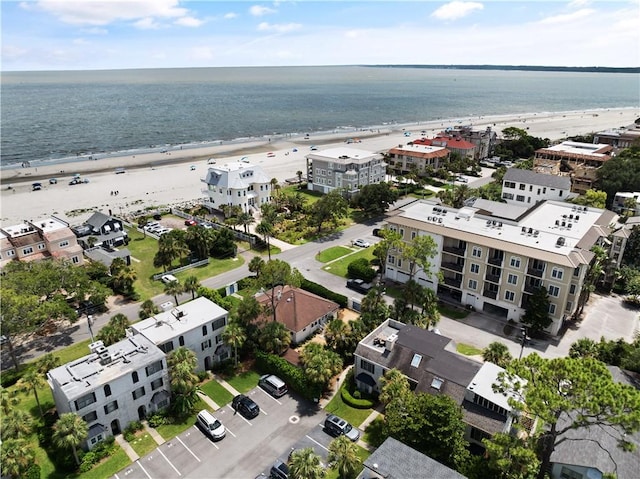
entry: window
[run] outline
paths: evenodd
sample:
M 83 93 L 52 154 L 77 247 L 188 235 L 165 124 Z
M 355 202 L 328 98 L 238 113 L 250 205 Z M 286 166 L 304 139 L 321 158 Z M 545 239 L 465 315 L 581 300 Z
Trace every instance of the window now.
M 388 260 L 389 264 L 395 264 L 395 256 L 389 255 Z
M 512 257 L 510 260 L 510 265 L 511 267 L 519 269 L 521 265 L 521 259 L 518 257 Z
M 505 187 L 508 188 L 515 188 L 516 186 L 515 182 L 505 181 L 504 184 Z
M 161 378 L 159 378 L 151 382 L 151 387 L 152 391 L 153 391 L 163 386 L 163 379 Z
M 510 273 L 511 274 L 508 274 L 507 282 L 510 284 L 515 285 L 517 285 L 518 280 L 518 276 Z
M 179 346 L 184 346 L 185 342 L 184 340 L 184 336 L 179 336 Z
M 481 430 L 474 427 L 471 427 L 470 438 L 478 442 L 480 442 L 484 439 L 488 439 L 492 436 L 491 435 Z
M 73 256 L 72 259 L 72 263 L 77 264 L 81 261 L 80 260 L 79 257 L 75 256 Z
M 580 274 L 580 267 L 577 267 L 574 269 L 573 276 L 578 277 Z
M 474 263 L 472 263 L 471 266 L 470 271 L 471 269 L 471 273 L 478 274 L 479 272 L 479 265 Z
M 481 258 L 482 256 L 482 249 L 478 247 L 474 246 L 472 250 L 472 256 L 474 257 Z
M 583 479 L 583 475 L 566 467 L 562 466 L 560 475 L 561 479 Z
M 165 343 L 158 346 L 164 353 L 168 353 L 172 351 L 174 348 L 173 341 L 169 341 Z
M 515 293 L 512 291 L 505 291 L 505 300 L 512 302 L 514 301 L 515 297 Z
M 414 354 L 414 355 L 411 362 L 411 366 L 415 368 L 417 368 L 419 365 L 421 361 L 422 357 L 420 354 Z
M 416 233 L 417 232 L 413 231 L 411 233 L 411 238 L 412 240 L 415 239 L 416 235 Z
M 404 238 L 404 229 L 402 228 L 400 228 L 399 231 L 400 236 L 403 238 Z
M 477 290 L 477 288 L 478 284 L 476 280 L 472 279 L 471 278 L 468 282 L 468 285 L 469 289 L 473 290 Z
M 226 323 L 226 317 L 222 317 L 222 318 L 215 320 L 212 324 L 212 331 L 214 331 L 216 330 L 224 327 Z
M 520 190 L 524 191 L 525 189 L 525 184 L 521 183 L 520 185 L 519 183 L 519 190 Z
M 83 416 L 82 417 L 82 418 L 85 422 L 90 423 L 96 420 L 97 420 L 97 415 L 96 411 L 93 411 Z
M 147 377 L 161 370 L 162 370 L 162 360 L 160 360 L 146 367 L 146 373 Z
M 222 334 L 218 334 L 220 335 L 216 335 L 215 339 L 215 343 L 216 345 L 222 343 L 223 341 L 223 339 Z
M 370 373 L 374 373 L 375 369 L 375 365 L 363 359 L 361 359 L 360 362 L 361 369 L 362 369 Z
M 512 193 L 503 193 L 502 196 L 503 199 L 512 200 L 514 199 L 514 194 Z
M 574 293 L 575 295 L 576 290 L 576 286 L 575 284 L 571 284 L 570 286 L 569 293 L 573 295 Z
M 552 270 L 552 277 L 559 280 L 562 279 L 563 275 L 563 269 L 554 267 Z
M 520 202 L 524 202 L 525 201 L 525 197 L 522 195 L 517 195 L 516 197 L 516 201 Z
M 570 301 L 569 300 L 566 304 L 566 311 L 571 311 L 572 309 L 572 302 Z
M 552 303 L 550 304 L 549 305 L 549 313 L 550 315 L 554 315 L 556 310 L 556 305 Z
M 79 410 L 95 402 L 96 402 L 96 398 L 95 393 L 92 392 L 76 400 L 75 401 L 76 410 Z
M 132 379 L 134 384 L 140 381 L 139 380 L 138 374 L 135 370 L 133 373 L 132 371 Z
M 105 414 L 108 414 L 118 409 L 118 405 L 117 401 L 113 401 L 104 406 L 104 410 Z
M 548 289 L 549 295 L 554 297 L 558 297 L 559 295 L 560 290 L 559 287 L 551 285 L 550 285 Z
M 23 254 L 25 255 L 33 253 L 33 247 L 26 247 L 28 248 L 23 248 Z
M 207 335 L 207 326 L 206 324 L 202 326 L 202 335 L 205 336 Z
M 133 399 L 136 400 L 139 398 L 144 396 L 145 394 L 145 390 L 144 386 L 137 389 L 132 392 Z
M 69 246 L 69 241 L 65 240 L 66 241 L 63 241 L 59 243 L 59 247 L 62 248 L 68 246 Z
M 8 258 L 9 257 L 15 256 L 15 250 L 8 250 L 6 254 Z
M 201 350 L 203 351 L 208 348 L 211 348 L 211 343 L 212 345 L 211 339 L 209 339 L 201 343 Z
M 112 395 L 110 385 L 106 384 L 103 389 L 104 391 L 105 397 L 108 397 Z
M 47 247 L 46 246 L 45 244 L 38 244 L 38 250 L 43 250 Z

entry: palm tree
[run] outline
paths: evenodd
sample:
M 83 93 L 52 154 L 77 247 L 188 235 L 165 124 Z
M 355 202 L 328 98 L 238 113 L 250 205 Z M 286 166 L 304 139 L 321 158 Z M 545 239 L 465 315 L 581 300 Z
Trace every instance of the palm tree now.
M 0 457 L 0 469 L 2 477 L 10 477 L 17 478 L 24 477 L 26 473 L 35 461 L 35 455 L 28 441 L 24 439 L 9 439 L 2 442 Z
M 115 271 L 112 270 L 113 289 L 117 292 L 127 295 L 133 293 L 133 285 L 137 277 L 136 271 L 132 268 L 124 264 L 123 266 L 115 269 Z
M 20 403 L 20 399 L 17 395 L 18 391 L 17 389 L 7 389 L 0 386 L 0 405 L 4 414 L 8 414 L 12 408 Z
M 245 233 L 248 233 L 248 227 L 255 222 L 255 218 L 249 213 L 247 212 L 243 212 L 238 215 L 237 222 L 237 224 L 243 227 Z
M 362 462 L 358 455 L 358 449 L 357 445 L 343 435 L 332 441 L 329 445 L 327 460 L 331 468 L 337 470 L 339 479 L 350 479 L 355 477 L 362 468 Z
M 14 409 L 9 414 L 5 414 L 2 418 L 2 438 L 5 440 L 10 438 L 17 439 L 24 436 L 28 436 L 32 431 L 32 419 L 30 414 L 20 409 Z
M 142 229 L 143 235 L 146 239 L 146 229 L 144 228 L 148 223 L 149 222 L 148 218 L 143 216 L 138 219 L 138 228 Z
M 270 242 L 269 240 L 270 236 L 274 233 L 274 228 L 273 224 L 268 221 L 264 219 L 256 226 L 256 233 L 262 235 L 264 239 L 267 244 L 268 254 L 268 258 L 270 262 L 271 260 Z
M 411 393 L 410 385 L 405 375 L 399 370 L 394 368 L 385 372 L 380 381 L 381 387 L 380 385 L 381 391 L 379 397 L 380 401 L 386 406 L 393 400 L 404 396 L 407 394 Z
M 335 318 L 327 323 L 324 328 L 324 336 L 328 347 L 333 350 L 339 350 L 341 344 L 343 344 L 349 333 L 349 328 L 345 322 L 338 318 Z
M 48 353 L 38 359 L 36 363 L 36 367 L 40 373 L 46 375 L 47 372 L 60 366 L 61 362 L 60 358 L 52 353 Z
M 41 374 L 37 369 L 33 368 L 27 371 L 18 382 L 18 386 L 23 392 L 32 391 L 35 397 L 41 416 L 43 416 L 43 411 L 39 400 L 38 393 L 38 389 L 45 386 L 45 381 Z
M 213 230 L 205 228 L 200 225 L 188 228 L 185 234 L 185 241 L 191 252 L 193 252 L 198 259 L 204 259 L 209 256 L 209 252 L 213 244 L 214 240 L 212 232 Z
M 190 276 L 185 279 L 183 287 L 184 292 L 190 292 L 192 295 L 192 300 L 195 299 L 196 295 L 197 292 L 200 287 L 200 284 L 197 277 L 195 276 Z
M 64 449 L 71 448 L 77 465 L 79 465 L 79 460 L 76 448 L 85 440 L 88 434 L 88 425 L 84 420 L 74 413 L 66 413 L 61 415 L 53 426 L 53 433 L 52 438 L 55 445 Z
M 574 358 L 585 358 L 589 357 L 598 359 L 599 346 L 598 343 L 593 340 L 589 338 L 581 338 L 574 342 L 571 346 L 569 352 L 569 357 Z
M 257 275 L 255 276 L 259 278 L 261 270 L 265 263 L 263 259 L 262 258 L 258 256 L 254 256 L 250 261 L 248 265 L 248 267 L 249 271 Z
M 247 338 L 246 334 L 243 328 L 235 321 L 231 321 L 226 327 L 222 335 L 223 341 L 234 349 L 235 366 L 237 367 L 238 363 L 238 348 L 241 348 L 244 344 Z
M 198 402 L 197 388 L 198 378 L 194 373 L 198 363 L 197 358 L 194 352 L 184 347 L 180 347 L 167 355 L 167 364 L 169 368 L 170 381 L 173 398 L 172 405 L 176 413 L 180 416 L 184 416 L 190 413 Z
M 508 347 L 504 344 L 498 341 L 494 341 L 485 348 L 482 353 L 483 359 L 484 361 L 493 363 L 503 368 L 507 366 L 513 359 L 509 351 Z
M 296 450 L 290 455 L 289 467 L 290 476 L 295 479 L 320 479 L 324 478 L 326 472 L 322 465 L 320 457 L 314 451 L 312 447 Z
M 176 305 L 179 305 L 178 298 L 179 294 L 183 293 L 184 289 L 182 285 L 177 281 L 172 281 L 167 283 L 164 288 L 164 292 L 168 295 L 173 296 L 175 301 Z
M 152 300 L 149 299 L 144 301 L 141 305 L 139 313 L 139 319 L 145 319 L 155 315 L 159 313 L 160 309 L 154 304 Z
M 291 335 L 282 323 L 272 321 L 266 324 L 261 330 L 259 336 L 258 341 L 263 351 L 274 354 L 280 354 L 288 348 L 291 342 Z

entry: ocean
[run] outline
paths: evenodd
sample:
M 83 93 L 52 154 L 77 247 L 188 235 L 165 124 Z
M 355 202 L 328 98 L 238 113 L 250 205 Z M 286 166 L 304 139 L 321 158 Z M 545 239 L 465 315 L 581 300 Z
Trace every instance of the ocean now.
M 482 115 L 570 111 L 624 107 L 637 107 L 640 103 L 637 74 L 623 73 L 548 72 L 403 68 L 356 66 L 321 67 L 265 67 L 43 72 L 3 72 L 0 86 L 2 131 L 0 165 L 6 167 L 27 161 L 33 166 L 39 162 L 68 161 L 89 155 L 97 157 L 157 150 L 182 144 L 185 148 L 220 142 L 350 129 L 371 128 Z

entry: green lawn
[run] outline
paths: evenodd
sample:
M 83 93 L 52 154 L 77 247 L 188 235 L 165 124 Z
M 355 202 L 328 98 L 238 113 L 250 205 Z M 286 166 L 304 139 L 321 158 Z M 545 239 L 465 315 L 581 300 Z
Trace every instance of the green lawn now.
M 353 250 L 349 248 L 342 246 L 336 246 L 321 251 L 316 255 L 316 259 L 321 262 L 324 263 L 335 260 L 344 256 L 352 252 Z
M 234 376 L 226 381 L 230 384 L 237 390 L 242 393 L 245 393 L 257 386 L 260 375 L 256 371 L 250 370 Z
M 200 386 L 201 391 L 211 398 L 217 405 L 221 407 L 227 404 L 232 400 L 233 396 L 227 389 L 222 386 L 215 380 L 211 380 Z
M 462 343 L 458 343 L 456 347 L 457 351 L 462 354 L 465 355 L 469 356 L 480 355 L 482 354 L 482 350 L 475 347 L 474 346 Z
M 144 430 L 138 432 L 134 440 L 129 443 L 131 446 L 140 457 L 144 457 L 158 446 L 154 439 Z
M 360 458 L 361 462 L 363 462 L 370 456 L 371 452 L 356 444 L 357 452 L 358 457 Z M 325 479 L 339 479 L 338 471 L 329 467 L 326 471 Z
M 368 248 L 359 248 L 353 253 L 345 256 L 323 267 L 322 269 L 335 275 L 347 278 L 347 273 L 348 265 L 353 261 L 360 258 L 365 258 L 370 261 L 374 258 L 373 251 L 373 246 Z
M 441 315 L 453 319 L 463 319 L 467 317 L 470 313 L 470 311 L 464 309 L 452 307 L 444 304 L 438 303 L 438 309 Z
M 104 479 L 110 477 L 127 466 L 131 462 L 125 452 L 118 446 L 116 452 L 103 462 L 96 466 L 91 471 L 81 474 L 79 473 L 68 476 L 69 478 L 96 479 Z M 42 477 L 47 477 L 43 475 Z
M 207 408 L 207 406 L 201 399 L 195 405 L 193 414 L 175 422 L 172 424 L 167 424 L 159 426 L 156 429 L 159 434 L 167 441 L 176 436 L 195 424 L 197 412 Z
M 325 408 L 326 413 L 334 414 L 348 421 L 349 423 L 358 428 L 371 413 L 373 409 L 359 409 L 353 408 L 343 402 L 340 394 L 338 392 L 331 401 L 327 405 Z

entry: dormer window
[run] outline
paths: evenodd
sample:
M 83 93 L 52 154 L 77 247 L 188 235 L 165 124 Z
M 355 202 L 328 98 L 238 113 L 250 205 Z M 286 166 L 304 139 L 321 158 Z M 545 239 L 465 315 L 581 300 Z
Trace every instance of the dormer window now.
M 414 354 L 413 358 L 411 362 L 411 366 L 417 368 L 421 362 L 422 356 L 418 354 Z

